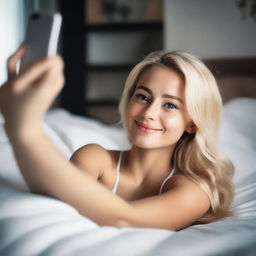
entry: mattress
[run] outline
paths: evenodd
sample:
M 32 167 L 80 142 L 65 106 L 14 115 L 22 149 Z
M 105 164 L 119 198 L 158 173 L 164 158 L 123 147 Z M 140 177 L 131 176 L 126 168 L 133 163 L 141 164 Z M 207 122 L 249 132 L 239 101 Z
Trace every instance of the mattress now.
M 230 158 L 235 166 L 234 182 L 235 186 L 235 196 L 232 206 L 235 212 L 235 216 L 231 217 L 208 224 L 193 225 L 177 232 L 162 229 L 100 226 L 84 216 L 80 215 L 75 208 L 59 200 L 45 196 L 30 193 L 26 184 L 20 173 L 9 142 L 3 127 L 3 119 L 0 115 L 0 255 L 17 255 L 21 256 L 36 255 L 113 255 L 177 255 L 199 256 L 204 255 L 256 255 L 256 120 L 255 116 L 256 106 L 256 99 L 250 98 L 237 98 L 225 104 L 223 114 L 219 143 L 222 152 Z M 95 120 L 70 114 L 65 109 L 53 109 L 47 113 L 44 124 L 46 132 L 53 142 L 68 159 L 76 149 L 83 145 L 90 143 L 97 143 L 108 149 L 124 150 L 130 147 L 129 143 L 121 127 L 105 125 Z

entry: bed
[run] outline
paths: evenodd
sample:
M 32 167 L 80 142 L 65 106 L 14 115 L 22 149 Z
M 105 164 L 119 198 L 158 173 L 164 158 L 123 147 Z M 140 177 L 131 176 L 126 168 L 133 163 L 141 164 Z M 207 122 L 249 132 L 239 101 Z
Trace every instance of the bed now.
M 30 193 L 17 167 L 10 144 L 3 128 L 3 119 L 0 115 L 0 255 L 8 256 L 48 255 L 113 255 L 183 255 L 197 256 L 204 255 L 256 255 L 256 125 L 255 113 L 256 109 L 256 98 L 243 98 L 232 99 L 225 104 L 224 109 L 219 143 L 222 150 L 235 164 L 235 172 L 234 181 L 236 189 L 235 198 L 232 206 L 235 210 L 236 216 L 209 224 L 195 225 L 176 232 L 167 230 L 147 228 L 119 228 L 107 226 L 99 226 L 89 219 L 81 215 L 71 206 L 61 201 L 45 196 Z M 53 109 L 46 114 L 45 121 L 45 130 L 56 146 L 69 158 L 74 150 L 85 144 L 92 143 L 97 143 L 109 149 L 128 149 L 130 145 L 122 129 L 116 126 L 105 125 L 98 121 L 92 119 L 74 115 L 63 109 Z

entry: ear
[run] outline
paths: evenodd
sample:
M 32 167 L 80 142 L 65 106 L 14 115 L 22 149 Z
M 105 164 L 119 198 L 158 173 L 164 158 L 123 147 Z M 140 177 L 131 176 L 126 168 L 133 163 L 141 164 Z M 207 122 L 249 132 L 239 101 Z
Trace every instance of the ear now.
M 194 123 L 190 123 L 187 128 L 186 131 L 187 133 L 192 134 L 196 133 L 196 125 Z

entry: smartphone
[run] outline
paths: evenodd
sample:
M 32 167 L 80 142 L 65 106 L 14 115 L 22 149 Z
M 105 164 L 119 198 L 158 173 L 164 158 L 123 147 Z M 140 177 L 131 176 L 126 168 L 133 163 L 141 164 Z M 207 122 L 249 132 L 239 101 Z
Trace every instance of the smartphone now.
M 44 13 L 34 13 L 30 15 L 27 28 L 25 39 L 26 51 L 20 62 L 20 67 L 19 72 L 21 72 L 33 63 L 38 60 L 47 56 L 51 56 L 56 54 L 62 19 L 61 14 L 57 13 L 48 14 Z

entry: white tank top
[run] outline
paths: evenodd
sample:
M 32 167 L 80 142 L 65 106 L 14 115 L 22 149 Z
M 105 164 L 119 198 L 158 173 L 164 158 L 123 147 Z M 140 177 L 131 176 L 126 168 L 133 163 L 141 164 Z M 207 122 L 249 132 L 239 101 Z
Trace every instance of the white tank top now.
M 123 153 L 121 150 L 117 164 L 117 174 L 115 184 L 112 190 L 112 193 L 116 194 L 118 188 L 120 176 L 120 170 L 121 162 Z M 162 192 L 162 190 L 164 186 L 168 179 L 172 177 L 174 172 L 174 169 L 172 169 L 170 173 L 168 175 L 163 181 L 160 188 L 159 193 L 160 195 Z

